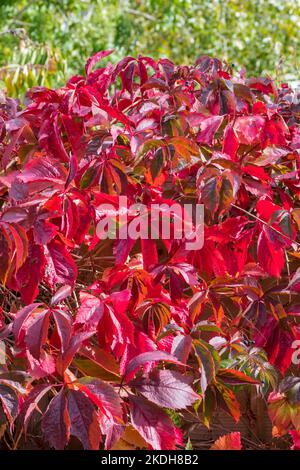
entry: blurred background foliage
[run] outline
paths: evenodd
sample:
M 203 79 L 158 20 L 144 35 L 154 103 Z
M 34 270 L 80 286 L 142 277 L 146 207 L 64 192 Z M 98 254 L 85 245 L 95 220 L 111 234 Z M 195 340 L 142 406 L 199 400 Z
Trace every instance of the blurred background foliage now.
M 279 81 L 295 82 L 299 77 L 297 56 L 300 50 L 300 0 L 119 0 L 0 0 L 0 80 L 11 96 L 21 96 L 27 88 L 34 85 L 59 86 L 72 74 L 82 72 L 86 59 L 100 49 L 114 48 L 115 52 L 111 60 L 117 60 L 126 55 L 150 55 L 154 57 L 168 57 L 176 63 L 191 63 L 201 54 L 213 55 L 232 63 L 238 68 L 244 66 L 249 74 L 269 73 Z

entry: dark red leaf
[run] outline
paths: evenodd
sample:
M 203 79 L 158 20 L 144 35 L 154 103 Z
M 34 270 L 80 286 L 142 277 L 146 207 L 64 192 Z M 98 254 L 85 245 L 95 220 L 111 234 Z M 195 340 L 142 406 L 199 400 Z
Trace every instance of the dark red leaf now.
M 174 409 L 181 409 L 186 408 L 194 403 L 199 397 L 193 390 L 190 385 L 192 379 L 187 376 L 182 375 L 177 372 L 169 370 L 157 370 L 151 372 L 148 376 L 133 381 L 132 384 L 135 388 L 149 400 L 162 407 Z
M 99 425 L 95 409 L 91 402 L 82 392 L 70 389 L 68 395 L 68 410 L 71 424 L 70 433 L 79 439 L 82 444 L 84 449 L 89 450 L 98 450 L 101 436 Z
M 52 399 L 43 417 L 42 422 L 42 429 L 45 438 L 48 442 L 50 446 L 58 450 L 63 450 L 68 442 L 70 434 L 70 420 L 67 408 L 67 400 L 65 394 L 65 390 L 62 388 L 58 394 Z

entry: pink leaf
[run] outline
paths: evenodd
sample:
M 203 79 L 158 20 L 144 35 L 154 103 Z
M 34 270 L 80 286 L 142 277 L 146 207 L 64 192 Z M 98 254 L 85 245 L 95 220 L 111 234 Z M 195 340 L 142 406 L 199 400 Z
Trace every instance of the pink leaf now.
M 243 116 L 237 118 L 234 125 L 234 129 L 238 139 L 241 144 L 252 145 L 260 143 L 261 136 L 265 123 L 265 118 L 259 114 L 254 116 Z
M 292 450 L 300 450 L 300 433 L 298 431 L 294 430 L 290 430 L 289 433 L 291 436 L 293 440 L 293 445 L 291 447 Z
M 51 306 L 56 305 L 56 304 L 61 302 L 66 298 L 71 295 L 72 291 L 70 284 L 65 286 L 63 286 L 57 290 L 57 291 L 51 299 L 50 304 Z
M 91 294 L 84 292 L 80 293 L 81 303 L 76 316 L 75 325 L 83 325 L 85 330 L 90 329 L 96 329 L 97 326 L 103 315 L 104 310 L 103 301 Z
M 192 342 L 192 337 L 189 335 L 179 335 L 174 338 L 172 345 L 172 349 L 171 351 L 172 355 L 176 357 L 177 359 L 183 363 L 186 363 L 188 359 L 191 350 Z

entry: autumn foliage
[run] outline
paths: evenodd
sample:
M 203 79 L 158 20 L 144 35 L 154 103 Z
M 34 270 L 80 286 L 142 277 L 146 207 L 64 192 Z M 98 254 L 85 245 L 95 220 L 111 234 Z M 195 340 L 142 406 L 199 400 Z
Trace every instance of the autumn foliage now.
M 0 434 L 3 448 L 67 448 L 103 449 L 121 448 L 130 442 L 136 448 L 163 449 L 185 448 L 189 436 L 183 424 L 186 411 L 208 427 L 219 409 L 227 411 L 237 423 L 240 419 L 239 392 L 251 388 L 267 401 L 275 439 L 285 436 L 293 448 L 300 448 L 300 387 L 299 366 L 292 361 L 295 341 L 300 339 L 300 282 L 298 229 L 300 225 L 299 190 L 300 110 L 295 93 L 285 84 L 278 88 L 270 78 L 246 78 L 244 72 L 234 73 L 218 60 L 203 56 L 193 66 L 176 66 L 166 58 L 156 62 L 148 57 L 126 57 L 115 65 L 94 66 L 112 51 L 103 51 L 90 58 L 85 67 L 86 76 L 73 76 L 62 89 L 33 88 L 27 92 L 24 106 L 2 94 L 0 104 L 0 196 L 0 333 L 3 361 L 0 371 Z M 101 216 L 96 208 L 102 203 L 116 204 L 119 195 L 126 195 L 131 202 L 202 203 L 205 208 L 205 240 L 202 250 L 187 251 L 183 240 L 114 240 L 97 238 L 96 227 Z M 211 448 L 241 448 L 239 432 L 220 438 Z

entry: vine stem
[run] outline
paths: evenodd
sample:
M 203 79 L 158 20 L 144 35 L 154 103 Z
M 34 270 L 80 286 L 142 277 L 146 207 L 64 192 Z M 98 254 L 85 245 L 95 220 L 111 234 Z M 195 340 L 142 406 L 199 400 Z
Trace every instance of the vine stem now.
M 257 220 L 268 227 L 281 236 L 300 247 L 300 243 L 297 243 L 299 242 L 293 240 L 289 237 L 272 226 L 259 217 L 240 207 L 232 203 L 231 206 L 241 211 L 251 217 Z

